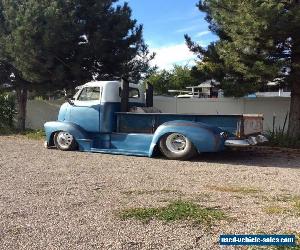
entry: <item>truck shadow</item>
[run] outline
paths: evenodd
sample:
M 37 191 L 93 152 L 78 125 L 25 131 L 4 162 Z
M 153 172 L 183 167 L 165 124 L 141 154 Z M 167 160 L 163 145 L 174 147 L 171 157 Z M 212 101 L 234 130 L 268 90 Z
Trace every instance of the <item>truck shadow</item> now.
M 258 147 L 257 148 L 228 150 L 223 152 L 215 153 L 203 153 L 199 155 L 199 156 L 190 161 L 194 162 L 198 162 L 217 163 L 221 164 L 242 165 L 248 166 L 269 167 L 292 168 L 300 168 L 300 150 L 293 150 L 274 148 L 276 149 Z

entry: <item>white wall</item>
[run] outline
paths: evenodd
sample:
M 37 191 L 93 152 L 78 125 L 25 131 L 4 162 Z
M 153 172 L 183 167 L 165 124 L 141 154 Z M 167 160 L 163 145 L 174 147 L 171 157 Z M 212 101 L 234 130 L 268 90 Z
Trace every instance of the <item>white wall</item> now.
M 26 127 L 27 128 L 35 129 L 39 129 L 43 128 L 44 123 L 48 121 L 53 121 L 57 120 L 57 116 L 61 105 L 61 102 L 33 100 L 29 100 L 27 103 Z
M 255 113 L 264 114 L 265 119 L 264 122 L 264 130 L 272 129 L 273 114 L 276 113 L 276 127 L 283 126 L 284 120 L 286 115 L 289 110 L 290 98 L 279 97 L 259 98 L 229 98 L 207 99 L 202 98 L 198 99 L 181 99 L 157 96 L 158 97 L 154 97 L 154 106 L 163 112 L 168 113 L 183 113 L 214 114 L 257 114 Z M 47 121 L 56 120 L 61 102 L 30 100 L 27 105 L 27 120 L 26 124 L 27 128 L 37 129 L 42 128 L 44 123 Z

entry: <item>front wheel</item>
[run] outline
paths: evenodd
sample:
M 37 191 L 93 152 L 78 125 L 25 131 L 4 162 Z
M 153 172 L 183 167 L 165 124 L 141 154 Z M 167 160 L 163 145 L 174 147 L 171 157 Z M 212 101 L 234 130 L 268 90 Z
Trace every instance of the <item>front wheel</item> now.
M 172 134 L 165 135 L 160 141 L 160 149 L 163 154 L 168 158 L 170 159 L 181 160 L 186 160 L 190 159 L 195 156 L 196 156 L 197 152 L 194 146 L 190 140 L 185 136 L 181 134 L 177 133 L 170 133 Z
M 54 139 L 54 143 L 57 148 L 63 151 L 68 151 L 75 150 L 77 146 L 77 144 L 74 137 L 69 132 L 61 131 L 56 133 L 55 132 Z

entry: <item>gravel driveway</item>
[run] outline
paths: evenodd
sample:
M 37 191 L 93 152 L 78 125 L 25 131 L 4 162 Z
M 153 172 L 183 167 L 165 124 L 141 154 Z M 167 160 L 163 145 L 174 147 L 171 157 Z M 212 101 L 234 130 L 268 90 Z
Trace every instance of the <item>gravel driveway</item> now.
M 203 155 L 191 162 L 172 161 L 161 158 L 148 158 L 61 151 L 44 149 L 41 141 L 28 140 L 22 137 L 0 137 L 0 249 L 219 249 L 218 240 L 221 233 L 255 234 L 260 232 L 271 233 L 300 232 L 300 212 L 295 205 L 300 194 L 300 154 L 296 151 L 287 152 L 262 150 L 240 151 Z M 118 212 L 124 209 L 140 207 L 156 207 L 165 206 L 168 202 L 179 199 L 192 201 L 204 207 L 216 207 L 223 210 L 231 219 L 227 221 L 219 221 L 210 228 L 188 222 L 168 222 L 153 220 L 147 224 L 133 219 L 123 221 L 117 216 Z

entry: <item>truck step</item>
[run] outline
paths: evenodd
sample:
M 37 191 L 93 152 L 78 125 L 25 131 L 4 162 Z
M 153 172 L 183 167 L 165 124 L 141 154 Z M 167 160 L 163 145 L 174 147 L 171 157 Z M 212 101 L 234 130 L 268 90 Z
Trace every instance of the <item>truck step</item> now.
M 95 148 L 91 148 L 91 152 L 100 153 L 110 154 L 123 155 L 127 155 L 144 156 L 148 156 L 148 153 L 150 152 L 142 151 L 133 150 L 115 149 L 105 149 Z

